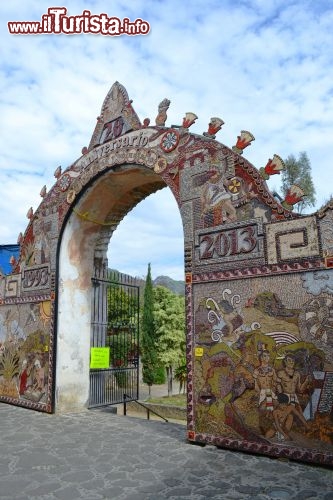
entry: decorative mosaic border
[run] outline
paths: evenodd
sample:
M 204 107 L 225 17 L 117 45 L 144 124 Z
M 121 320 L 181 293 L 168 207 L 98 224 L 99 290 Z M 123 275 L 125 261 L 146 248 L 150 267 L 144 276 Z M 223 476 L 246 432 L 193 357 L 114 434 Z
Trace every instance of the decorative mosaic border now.
M 324 465 L 333 465 L 333 453 L 326 453 L 319 450 L 314 450 L 290 447 L 283 445 L 275 445 L 259 443 L 252 441 L 248 441 L 244 439 L 225 438 L 221 438 L 201 433 L 196 434 L 195 432 L 189 429 L 188 434 L 188 440 L 192 442 L 210 444 L 235 450 L 272 456 L 275 458 L 287 458 L 293 460 L 308 462 L 313 462 Z
M 186 350 L 187 360 L 187 423 L 188 429 L 193 431 L 194 427 L 194 418 L 193 395 L 193 358 L 194 336 L 193 327 L 192 292 L 191 275 L 189 272 L 186 276 L 185 297 L 186 301 L 185 318 L 187 330 Z
M 316 260 L 305 260 L 293 263 L 267 265 L 254 267 L 221 271 L 198 273 L 193 273 L 192 279 L 193 283 L 207 282 L 212 281 L 219 281 L 240 279 L 274 275 L 308 271 L 311 270 L 326 269 L 324 261 L 320 259 Z

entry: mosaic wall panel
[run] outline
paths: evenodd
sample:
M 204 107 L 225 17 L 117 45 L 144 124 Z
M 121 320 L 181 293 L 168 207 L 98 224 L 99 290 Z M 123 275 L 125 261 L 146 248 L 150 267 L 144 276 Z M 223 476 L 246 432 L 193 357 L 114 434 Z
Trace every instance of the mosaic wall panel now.
M 188 435 L 190 440 L 215 444 L 226 447 L 329 464 L 333 464 L 333 315 L 332 274 L 328 260 L 332 247 L 330 239 L 331 215 L 329 210 L 319 216 L 282 217 L 254 182 L 249 182 L 247 175 L 250 169 L 241 170 L 235 159 L 236 168 L 229 179 L 226 169 L 213 158 L 209 167 L 207 159 L 188 172 L 183 182 L 195 184 L 192 200 L 184 185 L 183 190 L 187 206 L 186 217 L 192 218 L 188 226 L 193 228 L 193 251 L 192 272 L 187 275 L 187 296 L 191 307 L 187 310 L 189 367 L 189 392 Z M 187 208 L 192 203 L 192 212 Z
M 323 453 L 322 459 L 333 457 L 332 434 L 333 390 L 333 295 L 316 288 L 316 273 L 299 273 L 301 274 L 200 285 L 193 286 L 194 329 L 195 333 L 194 348 L 194 429 L 196 433 L 222 443 L 226 440 L 245 441 L 240 447 L 253 449 L 256 442 L 258 452 L 262 449 L 273 452 L 277 445 L 284 448 L 282 453 L 309 459 L 313 453 Z M 299 447 L 306 448 L 300 453 Z
M 50 371 L 52 367 L 50 329 L 52 321 L 51 301 L 46 299 L 34 302 L 24 303 L 16 301 L 11 304 L 3 305 L 0 310 L 0 353 L 1 357 L 0 376 L 0 392 L 2 401 L 14 402 L 20 405 L 36 409 L 46 409 L 50 411 L 51 406 L 50 379 Z
M 183 212 L 187 253 L 193 257 L 186 276 L 188 306 L 186 312 L 188 334 L 187 343 L 189 379 L 188 438 L 192 441 L 214 444 L 230 448 L 329 464 L 333 463 L 333 276 L 329 268 L 333 266 L 332 251 L 332 215 L 329 207 L 321 213 L 303 217 L 284 210 L 271 196 L 257 171 L 229 149 L 214 150 L 208 146 L 194 162 L 185 164 L 180 179 L 180 201 L 187 207 Z

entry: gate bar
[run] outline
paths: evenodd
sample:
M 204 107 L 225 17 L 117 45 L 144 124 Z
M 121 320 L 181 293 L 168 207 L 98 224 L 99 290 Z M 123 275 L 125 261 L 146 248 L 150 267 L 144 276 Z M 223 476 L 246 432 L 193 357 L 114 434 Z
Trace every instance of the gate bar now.
M 127 399 L 131 400 L 128 402 L 133 402 L 133 401 L 147 410 L 147 418 L 149 421 L 150 417 L 150 413 L 152 413 L 154 414 L 165 421 L 166 422 L 168 422 L 168 420 L 157 412 L 148 407 L 143 403 L 142 403 L 137 400 L 133 400 L 129 398 L 131 397 L 125 394 L 123 396 L 123 407 L 124 405 L 123 412 L 124 416 L 128 415 L 127 414 Z

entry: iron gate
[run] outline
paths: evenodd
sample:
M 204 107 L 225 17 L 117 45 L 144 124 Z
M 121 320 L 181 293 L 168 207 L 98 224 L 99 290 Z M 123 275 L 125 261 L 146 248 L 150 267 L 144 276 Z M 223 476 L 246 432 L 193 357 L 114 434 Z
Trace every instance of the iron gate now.
M 100 351 L 108 355 L 107 367 L 101 368 L 93 368 L 91 362 L 90 375 L 90 386 L 89 407 L 106 406 L 123 402 L 124 394 L 128 395 L 126 401 L 137 400 L 139 396 L 139 288 L 135 278 L 116 272 L 109 272 L 106 279 L 92 278 L 93 299 L 92 308 L 91 348 L 105 348 Z

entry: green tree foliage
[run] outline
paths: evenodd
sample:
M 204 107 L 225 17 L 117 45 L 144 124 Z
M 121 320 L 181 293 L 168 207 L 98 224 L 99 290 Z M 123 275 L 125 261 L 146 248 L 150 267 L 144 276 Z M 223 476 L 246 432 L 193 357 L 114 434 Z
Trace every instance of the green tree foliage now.
M 186 390 L 187 372 L 187 367 L 186 360 L 185 356 L 180 360 L 179 364 L 175 370 L 175 374 L 174 377 L 179 383 L 179 394 L 183 391 L 184 394 Z
M 293 155 L 289 155 L 285 161 L 285 170 L 282 171 L 282 184 L 281 189 L 284 196 L 285 196 L 289 188 L 294 184 L 298 185 L 305 193 L 304 199 L 296 205 L 296 210 L 301 213 L 307 208 L 315 205 L 316 200 L 315 195 L 315 189 L 312 178 L 311 171 L 311 165 L 306 152 L 301 152 L 298 159 Z
M 154 370 L 154 384 L 156 385 L 160 385 L 165 384 L 166 380 L 166 372 L 164 366 L 160 365 L 157 361 L 157 365 Z
M 108 329 L 113 329 L 123 325 L 133 324 L 137 321 L 134 316 L 137 314 L 137 296 L 132 294 L 123 287 L 117 284 L 113 284 L 107 288 L 108 312 Z
M 168 396 L 172 395 L 172 390 L 173 368 L 178 367 L 185 354 L 185 306 L 184 297 L 174 294 L 169 290 L 163 287 L 156 287 L 154 290 L 154 312 L 155 328 L 157 343 L 157 357 L 160 363 L 166 368 L 168 384 Z
M 333 203 L 333 194 L 329 194 L 331 195 L 325 200 L 323 202 L 320 208 L 318 209 L 320 210 L 327 206 L 328 205 L 332 205 Z
M 127 387 L 129 372 L 125 369 L 138 361 L 138 351 L 139 347 L 137 341 L 138 315 L 138 297 L 133 288 L 120 285 L 117 275 L 112 275 L 112 283 L 107 285 L 107 305 L 108 317 L 107 336 L 105 345 L 110 347 L 110 365 L 117 370 L 114 374 L 119 387 Z
M 149 263 L 144 292 L 144 300 L 141 325 L 141 351 L 142 373 L 143 382 L 149 386 L 149 395 L 151 390 L 151 386 L 155 383 L 155 371 L 158 364 L 157 360 L 156 345 L 155 338 L 156 340 L 154 314 L 154 298 L 151 274 L 151 266 Z

